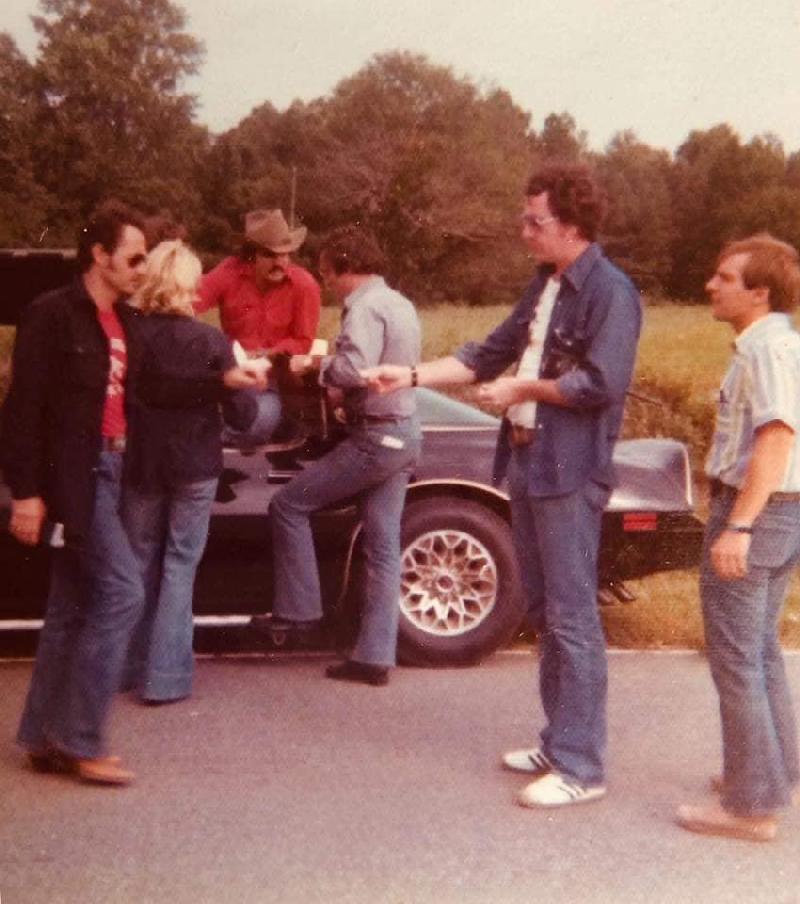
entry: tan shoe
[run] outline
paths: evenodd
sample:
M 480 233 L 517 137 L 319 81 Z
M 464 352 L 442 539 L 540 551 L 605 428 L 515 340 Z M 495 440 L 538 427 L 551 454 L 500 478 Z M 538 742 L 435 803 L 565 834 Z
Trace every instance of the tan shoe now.
M 778 822 L 776 816 L 740 816 L 726 811 L 717 801 L 695 806 L 681 805 L 676 812 L 676 821 L 683 828 L 696 833 L 734 838 L 742 840 L 764 842 L 771 841 L 777 836 Z
M 717 794 L 721 794 L 722 792 L 724 783 L 721 775 L 715 775 L 711 777 L 709 784 L 712 791 Z M 795 785 L 792 789 L 790 794 L 791 802 L 791 806 L 800 808 L 800 785 Z
M 115 756 L 94 758 L 74 758 L 71 763 L 73 772 L 77 775 L 80 780 L 89 783 L 121 786 L 130 784 L 134 780 L 135 776 L 133 772 L 123 767 L 120 758 Z

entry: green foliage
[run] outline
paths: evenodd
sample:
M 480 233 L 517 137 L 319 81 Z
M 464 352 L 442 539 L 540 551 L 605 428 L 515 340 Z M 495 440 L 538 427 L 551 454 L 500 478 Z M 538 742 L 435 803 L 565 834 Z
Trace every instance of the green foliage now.
M 723 124 L 703 132 L 694 131 L 678 150 L 673 170 L 672 201 L 677 229 L 672 248 L 672 273 L 668 283 L 668 290 L 676 297 L 699 297 L 720 247 L 727 241 L 746 235 L 756 228 L 770 231 L 783 238 L 800 237 L 798 222 L 800 215 L 798 187 L 790 182 L 791 175 L 781 143 L 772 136 L 760 136 L 744 145 L 730 126 Z
M 193 123 L 195 99 L 178 91 L 183 78 L 197 71 L 202 55 L 201 43 L 183 31 L 186 17 L 180 8 L 165 0 L 40 0 L 42 14 L 32 18 L 40 38 L 39 55 L 34 68 L 35 98 L 33 166 L 38 184 L 58 200 L 52 213 L 52 233 L 63 242 L 72 234 L 77 220 L 101 198 L 112 194 L 151 209 L 168 207 L 194 214 L 198 212 L 191 175 L 206 149 L 206 131 Z
M 31 245 L 38 244 L 44 231 L 52 199 L 36 179 L 33 160 L 36 133 L 35 126 L 36 93 L 34 69 L 19 51 L 11 36 L 0 32 L 0 245 Z
M 421 56 L 399 50 L 378 55 L 324 97 L 280 111 L 266 100 L 226 134 L 213 136 L 195 121 L 195 99 L 181 90 L 183 79 L 199 70 L 204 48 L 186 30 L 186 14 L 173 0 L 40 0 L 40 14 L 32 18 L 41 40 L 37 59 L 29 64 L 8 35 L 0 34 L 0 245 L 69 245 L 79 220 L 100 198 L 113 194 L 151 211 L 167 208 L 186 222 L 193 241 L 209 262 L 230 251 L 240 235 L 243 213 L 257 207 L 279 207 L 301 219 L 311 231 L 300 258 L 313 265 L 319 238 L 336 225 L 360 221 L 387 250 L 389 278 L 414 297 L 435 301 L 460 299 L 473 306 L 505 302 L 515 298 L 533 269 L 519 235 L 518 214 L 527 177 L 534 166 L 550 161 L 586 161 L 594 167 L 609 196 L 611 209 L 601 238 L 610 254 L 648 294 L 698 300 L 722 242 L 764 229 L 796 245 L 800 244 L 800 150 L 788 155 L 774 135 L 761 135 L 746 143 L 726 124 L 691 132 L 674 156 L 640 142 L 632 132 L 619 132 L 601 155 L 589 151 L 587 136 L 567 111 L 549 113 L 537 135 L 527 114 L 501 88 L 486 89 Z

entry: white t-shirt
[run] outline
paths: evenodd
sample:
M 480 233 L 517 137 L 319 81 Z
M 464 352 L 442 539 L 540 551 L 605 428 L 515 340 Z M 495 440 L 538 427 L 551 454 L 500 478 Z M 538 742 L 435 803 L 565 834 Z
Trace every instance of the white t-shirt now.
M 525 379 L 538 379 L 542 361 L 544 345 L 554 305 L 560 286 L 560 279 L 551 277 L 542 291 L 529 327 L 529 342 L 520 359 L 516 376 Z M 534 427 L 536 415 L 537 403 L 534 399 L 508 406 L 507 416 L 513 424 L 530 428 Z

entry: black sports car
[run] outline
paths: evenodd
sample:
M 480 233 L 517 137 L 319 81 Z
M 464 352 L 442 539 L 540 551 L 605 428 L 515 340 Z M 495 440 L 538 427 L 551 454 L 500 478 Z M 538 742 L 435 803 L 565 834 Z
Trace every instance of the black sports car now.
M 475 408 L 429 390 L 417 390 L 424 433 L 423 454 L 408 491 L 403 523 L 403 559 L 399 653 L 404 662 L 435 665 L 462 664 L 480 660 L 508 641 L 523 621 L 523 605 L 512 549 L 508 496 L 489 482 L 499 421 Z M 213 638 L 199 638 L 201 644 L 244 643 L 256 648 L 274 639 L 244 631 L 252 615 L 271 609 L 271 562 L 267 510 L 270 498 L 296 471 L 322 453 L 328 444 L 312 436 L 294 450 L 225 450 L 225 467 L 213 512 L 209 544 L 196 581 L 195 610 L 198 625 L 215 628 Z M 659 570 L 685 566 L 696 562 L 702 526 L 692 513 L 692 492 L 686 447 L 669 439 L 620 441 L 614 454 L 620 481 L 605 513 L 601 552 L 601 596 L 606 600 L 626 597 L 625 579 Z M 356 502 L 318 513 L 313 521 L 330 636 L 344 640 L 357 617 L 360 525 Z M 5 531 L 0 538 L 0 631 L 22 632 L 38 626 L 46 588 L 46 548 L 30 550 L 19 545 Z
M 399 654 L 405 663 L 436 665 L 466 664 L 480 660 L 508 641 L 523 622 L 524 611 L 511 540 L 509 502 L 503 487 L 493 487 L 490 480 L 499 420 L 475 408 L 430 390 L 417 390 L 424 435 L 422 457 L 408 490 L 403 522 Z M 270 497 L 301 468 L 324 453 L 335 438 L 318 399 L 308 395 L 296 413 L 307 415 L 304 441 L 251 450 L 225 449 L 225 467 L 213 513 L 208 547 L 198 573 L 195 597 L 198 648 L 271 648 L 283 638 L 260 633 L 249 626 L 251 616 L 271 610 L 271 556 L 267 512 Z M 601 602 L 628 598 L 625 579 L 698 562 L 702 525 L 694 515 L 691 477 L 686 447 L 667 438 L 621 441 L 614 452 L 619 482 L 606 510 L 601 546 Z M 356 502 L 318 513 L 313 522 L 326 614 L 327 642 L 346 643 L 358 619 L 360 524 Z M 0 646 L 32 638 L 41 620 L 46 590 L 48 548 L 22 548 L 3 530 L 0 537 Z M 7 490 L 0 484 L 0 511 L 8 506 Z

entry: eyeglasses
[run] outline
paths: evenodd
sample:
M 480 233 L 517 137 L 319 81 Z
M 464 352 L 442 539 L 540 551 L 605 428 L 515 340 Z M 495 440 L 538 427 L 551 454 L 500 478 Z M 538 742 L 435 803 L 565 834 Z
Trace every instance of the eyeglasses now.
M 139 253 L 127 258 L 127 264 L 129 268 L 135 268 L 140 266 L 147 261 L 147 257 L 145 254 Z
M 537 231 L 542 229 L 548 223 L 557 221 L 558 217 L 554 216 L 541 217 L 533 214 L 523 214 L 521 217 L 523 224 Z

